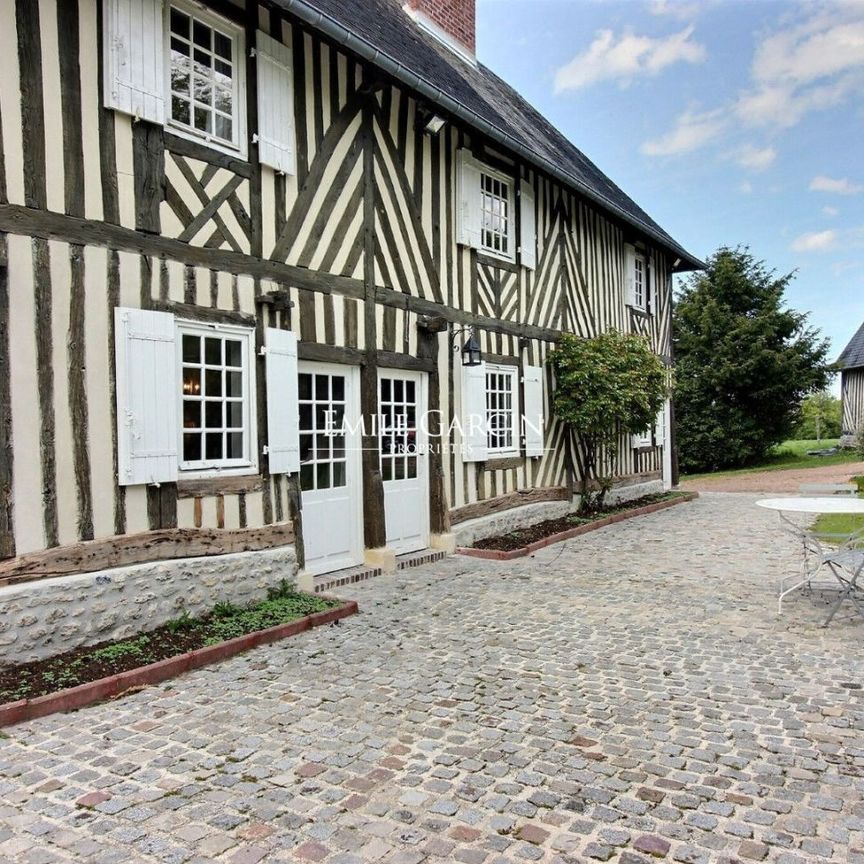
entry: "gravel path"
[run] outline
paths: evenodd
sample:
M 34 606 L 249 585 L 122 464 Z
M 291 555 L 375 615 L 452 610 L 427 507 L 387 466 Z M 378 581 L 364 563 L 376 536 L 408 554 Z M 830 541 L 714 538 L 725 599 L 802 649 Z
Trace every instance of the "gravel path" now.
M 824 631 L 825 599 L 816 594 L 788 597 L 782 619 L 775 616 L 775 581 L 798 565 L 795 543 L 778 529 L 776 515 L 755 507 L 756 496 L 707 494 L 696 501 L 602 529 L 510 563 L 455 557 L 350 587 L 362 612 L 337 626 L 315 630 L 101 705 L 12 727 L 0 742 L 0 863 L 119 862 L 394 864 L 521 864 L 528 860 L 560 864 L 749 864 L 758 860 L 785 864 L 864 863 L 864 620 L 843 615 Z
M 762 471 L 715 477 L 709 476 L 682 482 L 679 487 L 684 490 L 696 491 L 770 493 L 798 493 L 800 485 L 804 483 L 847 483 L 852 476 L 864 475 L 864 461 L 839 465 L 801 469 L 784 469 L 768 471 Z

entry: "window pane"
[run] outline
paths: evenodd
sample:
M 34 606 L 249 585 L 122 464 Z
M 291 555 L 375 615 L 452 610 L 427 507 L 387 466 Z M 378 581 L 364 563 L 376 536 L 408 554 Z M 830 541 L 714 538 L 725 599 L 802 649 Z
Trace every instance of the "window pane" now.
M 190 55 L 190 49 L 188 45 L 180 40 L 171 38 L 172 64 L 173 62 L 179 65 L 187 63 Z
M 213 47 L 216 54 L 227 60 L 231 60 L 232 53 L 231 50 L 231 44 L 232 40 L 224 34 L 214 30 L 213 36 L 214 40 Z
M 235 340 L 225 340 L 225 365 L 235 367 L 242 367 L 242 342 Z
M 217 75 L 217 81 L 221 81 L 221 83 L 228 84 L 231 80 L 233 76 L 232 68 L 230 64 L 216 58 L 214 65 Z
M 233 428 L 242 428 L 243 424 L 243 401 L 228 402 L 226 406 L 227 416 L 227 426 Z
M 171 73 L 171 89 L 175 92 L 187 96 L 189 95 L 189 81 L 190 77 L 188 71 L 181 67 L 173 66 Z
M 218 114 L 215 117 L 215 129 L 214 134 L 219 138 L 230 142 L 233 138 L 233 125 L 231 120 Z
M 393 400 L 396 402 L 401 402 L 403 398 L 403 381 L 399 379 L 394 379 L 393 384 Z
M 194 125 L 196 129 L 207 133 L 211 133 L 211 114 L 209 110 L 198 107 L 195 107 L 194 112 Z
M 404 479 L 405 475 L 405 457 L 394 457 L 394 473 L 393 480 L 399 480 Z
M 324 434 L 318 434 L 316 437 L 316 460 L 324 460 L 329 459 L 330 443 L 330 439 L 328 435 Z
M 170 14 L 170 30 L 174 33 L 188 39 L 190 31 L 190 21 L 187 15 L 176 9 L 172 8 Z
M 196 71 L 205 75 L 209 75 L 211 67 L 211 54 L 196 48 L 193 52 L 194 63 Z
M 333 376 L 332 381 L 332 399 L 335 401 L 344 401 L 345 395 L 345 379 L 341 376 Z
M 172 96 L 172 119 L 189 126 L 190 123 L 190 107 L 188 102 L 175 96 Z
M 184 428 L 200 428 L 201 424 L 201 403 L 196 401 L 184 401 L 183 406 L 183 422 Z
M 212 95 L 212 88 L 210 82 L 206 79 L 196 74 L 193 83 L 193 94 L 196 101 L 208 107 L 211 105 Z
M 242 396 L 242 372 L 234 372 L 230 371 L 226 373 L 226 396 L 234 397 L 238 397 Z
M 301 490 L 304 491 L 314 490 L 314 467 L 310 464 L 305 464 L 301 466 L 300 474 Z
M 224 404 L 220 401 L 207 401 L 205 409 L 205 423 L 206 427 L 211 429 L 218 428 L 222 428 L 223 424 L 222 409 Z
M 407 458 L 407 477 L 412 479 L 417 477 L 417 458 L 412 456 Z
M 183 375 L 183 393 L 186 395 L 199 395 L 201 392 L 201 374 L 200 369 L 192 368 L 184 368 Z
M 210 49 L 211 45 L 211 38 L 212 32 L 210 28 L 201 22 L 196 20 L 193 27 L 193 40 L 195 44 L 203 48 Z
M 346 484 L 346 479 L 345 462 L 337 462 L 332 465 L 332 487 L 344 487 Z
M 184 434 L 183 439 L 183 456 L 184 460 L 189 462 L 200 461 L 201 457 L 201 434 Z
M 313 407 L 310 405 L 301 405 L 299 413 L 300 415 L 300 430 L 313 430 Z
M 331 444 L 333 452 L 333 458 L 344 458 L 345 450 L 345 437 L 342 435 L 334 435 L 331 439 Z
M 391 383 L 390 379 L 382 379 L 381 384 L 381 400 L 386 402 L 391 400 Z
M 218 460 L 223 458 L 223 436 L 221 432 L 218 433 L 207 433 L 205 436 L 205 443 L 206 449 L 205 454 L 207 460 Z
M 306 462 L 312 460 L 313 436 L 305 434 L 300 436 L 300 462 Z
M 330 488 L 330 463 L 320 463 L 316 465 L 316 488 L 321 489 Z
M 244 457 L 243 444 L 243 432 L 232 432 L 227 435 L 228 450 L 226 458 L 236 459 L 240 459 Z
M 320 400 L 325 400 L 329 399 L 329 377 L 325 375 L 315 375 L 315 397 Z
M 381 464 L 382 476 L 383 481 L 388 481 L 393 478 L 392 457 L 384 457 Z
M 206 370 L 205 375 L 205 395 L 212 397 L 222 396 L 222 370 Z
M 307 373 L 301 373 L 298 377 L 298 386 L 299 398 L 302 400 L 307 400 L 312 398 L 312 376 Z
M 182 358 L 184 362 L 191 362 L 196 363 L 200 362 L 200 340 L 197 336 L 187 335 L 183 335 L 182 340 Z

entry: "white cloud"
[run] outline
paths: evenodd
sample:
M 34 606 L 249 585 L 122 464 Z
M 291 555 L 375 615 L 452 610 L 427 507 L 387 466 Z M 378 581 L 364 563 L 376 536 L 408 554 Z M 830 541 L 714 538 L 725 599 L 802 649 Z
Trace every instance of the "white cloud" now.
M 846 100 L 849 95 L 859 92 L 864 78 L 864 5 L 849 3 L 804 7 L 816 11 L 805 20 L 778 30 L 764 38 L 756 48 L 751 69 L 752 87 L 740 95 L 735 108 L 738 118 L 750 125 L 786 128 L 794 126 L 809 112 L 826 108 Z
M 739 149 L 734 157 L 736 162 L 743 167 L 747 168 L 754 171 L 762 171 L 769 167 L 774 161 L 777 155 L 776 151 L 773 147 L 769 146 L 762 148 L 758 148 L 751 145 L 747 145 Z
M 864 191 L 864 185 L 853 183 L 847 178 L 842 178 L 836 179 L 824 175 L 820 175 L 815 177 L 810 181 L 809 190 L 814 191 L 831 193 L 843 195 L 853 195 Z
M 824 230 L 826 231 L 805 233 L 795 238 L 791 245 L 791 249 L 796 252 L 820 252 L 830 250 L 835 246 L 837 238 L 836 232 L 832 230 Z
M 746 195 L 752 194 L 753 190 L 752 184 L 746 180 L 740 183 L 738 187 L 739 193 Z
M 666 37 L 654 38 L 627 31 L 618 37 L 610 30 L 599 31 L 588 49 L 557 70 L 555 77 L 555 93 L 578 89 L 603 80 L 616 80 L 625 85 L 638 76 L 655 75 L 664 69 L 679 62 L 700 63 L 706 58 L 705 46 L 691 39 L 694 28 L 690 26 Z
M 678 117 L 673 128 L 663 135 L 643 143 L 640 149 L 643 154 L 650 156 L 666 156 L 682 154 L 701 148 L 716 138 L 724 129 L 724 120 L 721 111 L 711 111 L 700 113 L 686 112 Z
M 684 2 L 684 0 L 653 0 L 649 6 L 650 13 L 656 16 L 664 16 L 680 20 L 691 20 L 696 17 L 700 10 L 699 3 Z
M 828 217 L 833 217 L 837 216 L 839 212 L 838 208 L 831 206 L 826 205 L 822 209 L 822 214 Z

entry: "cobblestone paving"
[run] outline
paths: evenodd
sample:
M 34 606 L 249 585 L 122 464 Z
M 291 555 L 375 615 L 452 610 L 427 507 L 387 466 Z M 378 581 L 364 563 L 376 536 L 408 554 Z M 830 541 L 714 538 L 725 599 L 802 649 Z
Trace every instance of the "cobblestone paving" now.
M 0 743 L 0 862 L 216 861 L 381 862 L 620 862 L 864 862 L 864 720 L 862 650 L 863 624 L 846 618 L 824 632 L 825 601 L 817 596 L 793 596 L 782 619 L 774 615 L 773 582 L 796 558 L 773 514 L 754 509 L 752 496 L 707 495 L 700 500 L 559 544 L 521 561 L 494 563 L 456 557 L 351 588 L 363 613 L 343 623 L 264 648 L 111 703 L 14 727 Z

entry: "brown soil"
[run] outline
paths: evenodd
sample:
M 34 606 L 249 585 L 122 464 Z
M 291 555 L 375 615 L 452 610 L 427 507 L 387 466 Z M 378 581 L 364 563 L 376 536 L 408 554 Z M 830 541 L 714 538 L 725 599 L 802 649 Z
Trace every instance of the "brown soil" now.
M 632 510 L 675 497 L 675 492 L 648 496 L 625 502 L 620 505 L 607 507 L 589 517 L 583 517 L 573 514 L 539 523 L 525 528 L 521 528 L 503 535 L 478 540 L 473 544 L 473 548 L 508 552 L 517 550 L 543 539 L 579 526 L 598 521 L 607 516 Z
M 686 491 L 776 493 L 797 494 L 801 484 L 822 483 L 827 484 L 848 483 L 851 477 L 864 474 L 864 461 L 830 466 L 801 469 L 783 469 L 745 473 L 714 477 L 709 476 L 682 482 L 680 488 Z
M 221 616 L 216 611 L 199 619 L 178 619 L 175 623 L 121 640 L 114 640 L 82 647 L 45 659 L 17 665 L 0 666 L 0 704 L 52 693 L 144 666 L 203 647 L 303 617 L 309 614 L 339 605 L 338 601 L 300 594 L 291 594 L 271 599 L 242 609 L 236 607 Z

